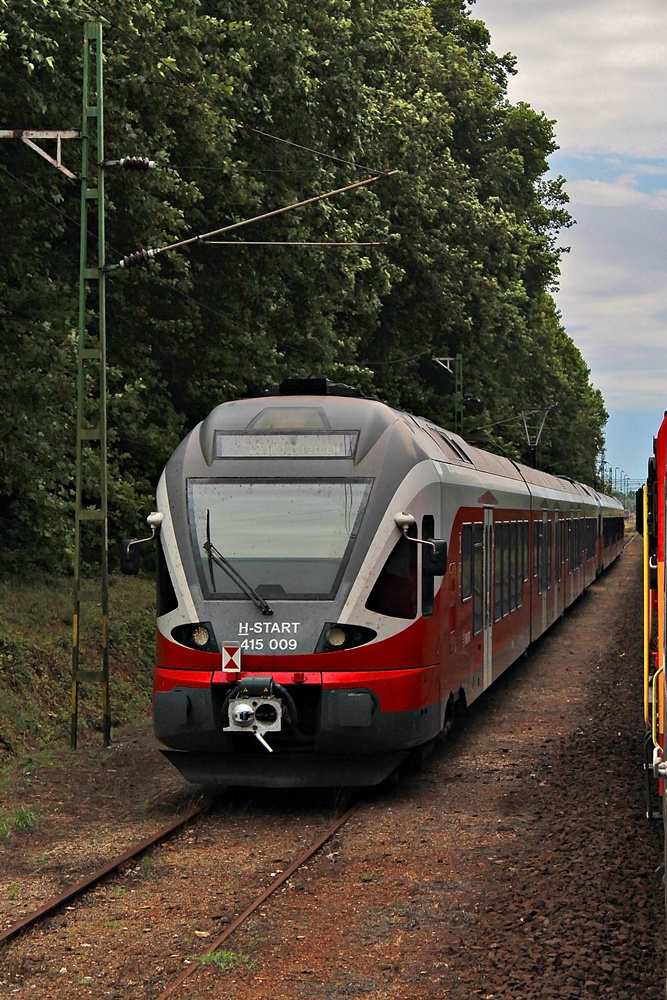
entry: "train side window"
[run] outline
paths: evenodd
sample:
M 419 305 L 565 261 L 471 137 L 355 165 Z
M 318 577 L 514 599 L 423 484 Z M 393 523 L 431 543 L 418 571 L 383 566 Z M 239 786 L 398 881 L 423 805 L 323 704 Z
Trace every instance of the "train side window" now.
M 502 584 L 502 558 L 504 526 L 503 522 L 496 522 L 494 528 L 494 621 L 498 621 L 502 616 L 502 594 L 501 590 Z
M 525 561 L 525 553 L 524 526 L 527 522 L 517 522 L 517 543 L 518 547 L 517 554 L 517 608 L 522 607 L 523 603 L 524 559 Z
M 537 591 L 540 595 L 543 590 L 543 562 L 544 558 L 543 549 L 543 522 L 540 520 L 534 523 L 535 534 L 534 538 L 535 558 L 535 570 L 534 574 L 537 578 L 538 584 Z
M 472 523 L 467 523 L 462 525 L 461 534 L 461 598 L 462 602 L 469 600 L 472 594 Z
M 473 635 L 479 634 L 482 630 L 483 589 L 484 585 L 483 576 L 483 539 L 484 527 L 481 522 L 476 522 L 473 527 Z
M 435 578 L 433 574 L 425 571 L 430 555 L 433 551 L 432 547 L 424 546 L 419 546 L 422 550 L 422 616 L 428 616 L 432 615 L 434 608 Z M 422 540 L 433 539 L 435 531 L 435 523 L 433 515 L 425 515 L 422 519 Z
M 569 567 L 571 573 L 575 567 L 575 553 L 576 549 L 575 538 L 575 519 L 571 518 L 569 522 L 569 531 L 568 535 L 569 551 Z
M 518 525 L 516 521 L 510 521 L 510 611 L 515 611 L 518 606 L 517 602 L 519 590 L 519 575 L 516 568 L 519 564 L 519 551 L 516 536 Z
M 523 582 L 527 582 L 529 578 L 529 521 L 522 521 L 522 528 L 523 541 L 522 548 L 522 576 Z
M 566 548 L 567 530 L 567 520 L 563 517 L 560 522 L 560 546 L 559 550 L 560 570 L 560 580 L 563 577 L 565 569 L 565 564 L 567 556 Z
M 510 609 L 510 588 L 509 583 L 510 547 L 509 543 L 510 539 L 509 522 L 504 522 L 502 533 L 502 613 L 503 617 L 508 616 Z
M 417 616 L 417 550 L 421 547 L 401 534 L 376 581 L 366 602 L 366 608 L 370 611 L 390 617 L 413 619 Z M 416 538 L 416 526 L 412 525 L 407 533 L 411 538 Z

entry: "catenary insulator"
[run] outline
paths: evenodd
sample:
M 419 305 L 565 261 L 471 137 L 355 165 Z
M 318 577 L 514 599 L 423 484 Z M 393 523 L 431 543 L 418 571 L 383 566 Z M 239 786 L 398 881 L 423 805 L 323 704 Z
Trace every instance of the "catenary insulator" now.
M 127 269 L 135 268 L 147 265 L 150 261 L 159 251 L 155 249 L 148 250 L 143 249 L 126 256 L 119 262 L 119 267 Z
M 156 167 L 156 162 L 144 157 L 130 156 L 132 157 L 123 157 L 118 161 L 121 168 L 140 171 L 146 171 Z

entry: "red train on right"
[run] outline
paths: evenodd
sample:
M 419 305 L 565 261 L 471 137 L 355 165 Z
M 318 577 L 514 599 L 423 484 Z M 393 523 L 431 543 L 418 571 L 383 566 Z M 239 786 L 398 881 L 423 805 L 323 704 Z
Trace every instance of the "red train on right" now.
M 664 781 L 667 776 L 667 762 L 665 758 L 665 642 L 666 638 L 665 619 L 665 511 L 667 464 L 667 412 L 653 442 L 653 453 L 648 459 L 647 484 L 637 492 L 637 529 L 643 538 L 644 634 L 643 663 L 644 685 L 644 715 L 646 727 L 644 742 L 644 764 L 647 819 L 653 817 L 657 781 L 657 791 L 662 798 Z

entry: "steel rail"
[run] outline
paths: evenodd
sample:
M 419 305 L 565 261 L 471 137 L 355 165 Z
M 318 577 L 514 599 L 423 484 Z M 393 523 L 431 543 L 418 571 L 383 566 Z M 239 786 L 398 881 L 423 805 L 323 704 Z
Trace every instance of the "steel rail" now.
M 359 807 L 359 803 L 355 803 L 313 844 L 267 887 L 239 916 L 234 919 L 199 958 L 203 957 L 216 951 L 222 943 L 232 935 L 247 919 L 260 906 L 307 861 L 342 827 Z M 187 967 L 157 996 L 156 1000 L 163 1000 L 172 995 L 184 981 L 200 967 L 196 959 L 193 964 Z
M 168 837 L 180 828 L 205 811 L 209 805 L 207 801 L 194 807 L 150 837 L 135 845 L 103 865 L 103 866 L 62 893 L 50 899 L 37 909 L 28 913 L 0 932 L 0 943 L 9 940 L 17 935 L 100 881 L 124 863 L 140 855 L 150 848 Z

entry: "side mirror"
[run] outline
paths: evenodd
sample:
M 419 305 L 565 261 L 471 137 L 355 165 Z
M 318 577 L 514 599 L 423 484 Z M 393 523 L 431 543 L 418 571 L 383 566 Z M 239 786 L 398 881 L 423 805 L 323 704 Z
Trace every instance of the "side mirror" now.
M 151 512 L 147 518 L 148 525 L 151 529 L 151 535 L 146 538 L 138 539 L 122 539 L 120 549 L 120 561 L 121 573 L 125 575 L 134 575 L 138 574 L 140 561 L 139 554 L 139 544 L 153 539 L 157 530 L 161 525 L 164 519 L 164 514 L 160 512 Z
M 121 573 L 125 575 L 138 575 L 140 564 L 140 554 L 137 539 L 122 539 L 120 545 L 120 563 Z
M 424 565 L 425 572 L 433 576 L 442 576 L 447 573 L 448 565 L 448 546 L 446 541 L 441 539 L 432 539 L 433 548 L 425 547 L 423 551 Z

